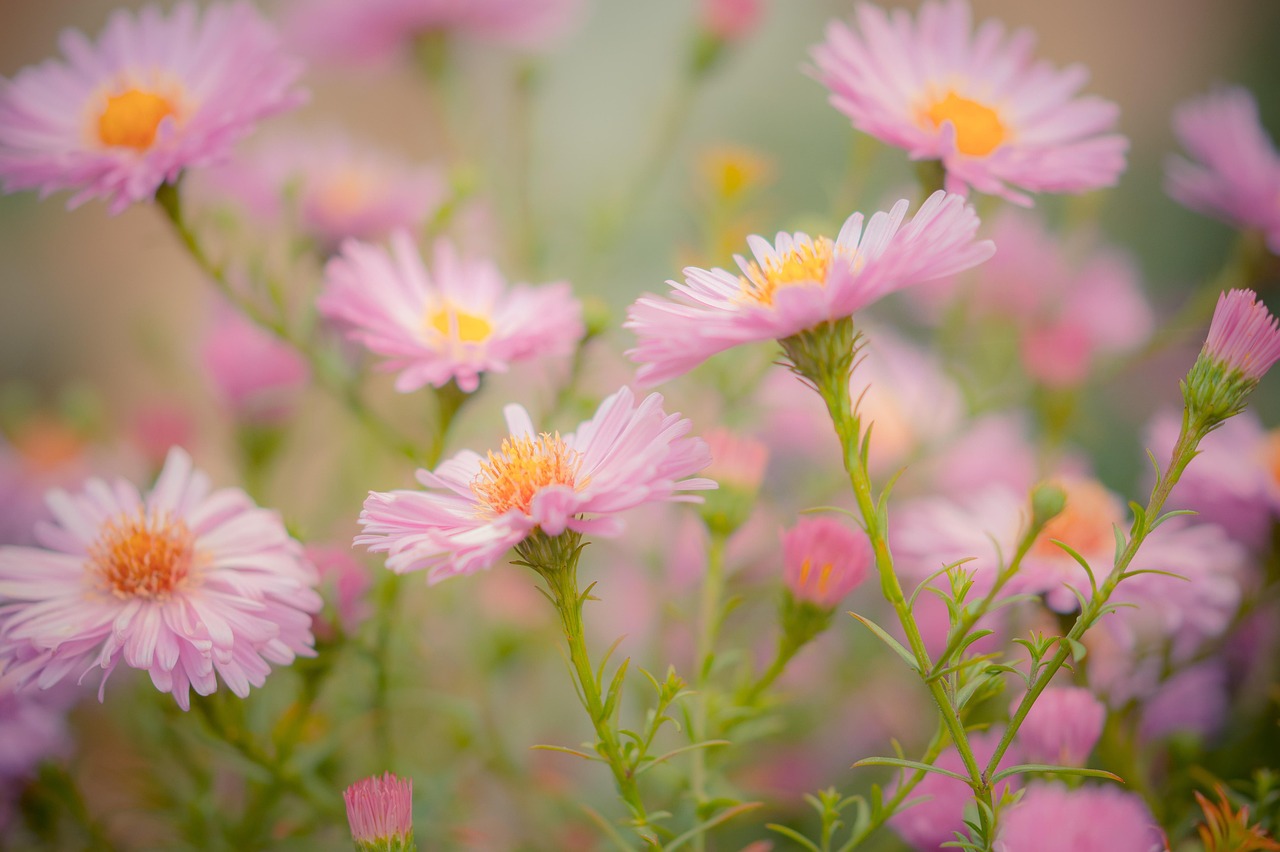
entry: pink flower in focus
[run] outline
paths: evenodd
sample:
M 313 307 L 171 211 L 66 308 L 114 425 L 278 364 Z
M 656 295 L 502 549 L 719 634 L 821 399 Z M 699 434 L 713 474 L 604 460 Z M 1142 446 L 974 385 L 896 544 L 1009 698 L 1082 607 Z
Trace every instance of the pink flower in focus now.
M 240 418 L 252 421 L 273 421 L 286 416 L 309 379 L 308 365 L 294 349 L 226 304 L 217 303 L 200 349 L 201 362 L 208 379 L 226 405 Z
M 36 530 L 41 547 L 0 547 L 0 663 L 22 683 L 47 688 L 69 676 L 81 677 L 94 667 L 103 669 L 100 701 L 108 677 L 120 662 L 148 671 L 154 685 L 188 709 L 190 687 L 203 696 L 216 691 L 218 677 L 239 697 L 263 683 L 272 663 L 287 665 L 298 655 L 312 655 L 311 614 L 321 608 L 314 571 L 275 513 L 256 507 L 240 489 L 211 490 L 207 475 L 195 470 L 187 453 L 174 447 L 152 491 L 145 498 L 127 481 L 89 480 L 80 495 L 54 490 L 46 497 L 55 521 Z
M 1029 762 L 1078 767 L 1084 766 L 1101 734 L 1106 715 L 1106 707 L 1087 689 L 1076 687 L 1050 686 L 1037 699 L 1016 735 L 1023 758 Z M 1020 702 L 1019 697 L 1010 708 L 1011 715 Z
M 407 849 L 412 845 L 412 778 L 402 779 L 388 772 L 381 776 L 372 776 L 356 782 L 346 789 L 343 796 L 352 835 L 358 849 Z
M 696 501 L 695 497 L 675 492 L 716 487 L 710 479 L 688 478 L 710 462 L 708 447 L 701 439 L 684 437 L 691 427 L 689 420 L 662 412 L 662 396 L 653 393 L 637 405 L 631 391 L 624 387 L 603 402 L 594 416 L 569 435 L 536 433 L 526 410 L 513 404 L 504 409 L 510 436 L 485 458 L 467 450 L 440 464 L 434 472 L 419 469 L 417 478 L 429 491 L 371 492 L 359 519 L 365 531 L 354 540 L 374 552 L 388 552 L 387 567 L 398 574 L 426 569 L 429 583 L 488 567 L 537 529 L 554 538 L 568 529 L 594 536 L 616 537 L 624 528 L 616 513 L 655 501 Z
M 685 373 L 713 355 L 743 343 L 781 339 L 848 316 L 889 293 L 918 282 L 957 273 L 987 259 L 995 251 L 991 242 L 974 242 L 978 218 L 959 196 L 938 192 L 927 199 L 910 222 L 902 226 L 909 202 L 900 200 L 889 213 L 877 212 L 863 229 L 863 215 L 855 212 L 843 225 L 836 240 L 799 233 L 779 233 L 773 245 L 757 235 L 747 238 L 755 259 L 735 258 L 742 275 L 722 269 L 685 268 L 685 283 L 668 282 L 676 291 L 671 299 L 645 295 L 630 307 L 625 325 L 637 334 L 638 345 L 626 354 L 641 365 L 636 379 L 649 386 Z
M 1246 381 L 1258 381 L 1280 357 L 1280 324 L 1250 289 L 1232 289 L 1219 296 L 1202 353 L 1213 362 L 1220 364 L 1229 372 L 1239 372 Z
M 286 11 L 284 29 L 303 51 L 316 59 L 371 63 L 386 60 L 412 45 L 417 39 L 434 34 L 455 34 L 481 41 L 491 41 L 527 50 L 535 50 L 562 36 L 576 21 L 582 0 L 372 0 L 297 0 Z
M 965 817 L 977 818 L 971 787 L 963 781 L 935 773 L 928 773 L 907 798 L 905 807 L 889 818 L 888 823 L 898 834 L 919 852 L 947 852 L 941 844 L 956 840 L 955 832 L 966 834 Z M 981 767 L 992 757 L 1001 735 L 1000 730 L 970 734 L 969 742 L 976 759 Z M 935 761 L 934 766 L 964 775 L 966 771 L 961 758 L 954 748 L 949 748 Z M 1015 775 L 997 785 L 996 794 L 997 799 L 1006 791 L 1018 790 L 1021 776 Z M 1014 744 L 1005 754 L 1003 762 L 1010 765 L 1022 762 Z M 890 797 L 898 783 L 896 779 L 884 791 Z
M 1179 106 L 1174 115 L 1174 130 L 1195 162 L 1171 155 L 1166 164 L 1166 189 L 1170 196 L 1190 208 L 1221 219 L 1238 227 L 1262 231 L 1272 252 L 1280 253 L 1280 156 L 1260 123 L 1256 102 L 1250 92 L 1240 87 L 1227 87 Z
M 96 197 L 105 197 L 113 214 L 133 203 L 150 199 L 164 182 L 174 182 L 185 169 L 208 165 L 228 155 L 234 142 L 248 133 L 257 121 L 299 105 L 304 94 L 293 86 L 302 69 L 298 63 L 280 56 L 277 35 L 249 3 L 210 6 L 201 14 L 194 3 L 181 3 L 166 17 L 158 6 L 146 6 L 135 15 L 117 10 L 96 45 L 74 30 L 65 31 L 60 40 L 67 62 L 52 60 L 23 70 L 0 91 L 0 174 L 7 192 L 35 188 L 44 196 L 63 189 L 75 190 L 70 207 Z
M 763 0 L 701 0 L 700 7 L 701 26 L 709 34 L 724 41 L 736 41 L 746 38 L 757 28 L 763 13 Z
M 869 3 L 857 4 L 851 23 L 830 22 L 824 42 L 813 48 L 814 76 L 831 91 L 830 102 L 860 130 L 907 151 L 912 160 L 940 160 L 946 171 L 946 189 L 964 193 L 966 186 L 1030 207 L 1030 197 L 1020 191 L 1080 192 L 1113 185 L 1124 168 L 1127 139 L 1113 132 L 1118 112 L 1116 104 L 1094 97 L 1073 97 L 1087 79 L 1087 70 L 1077 65 L 1060 71 L 1031 58 L 1034 35 L 1024 28 L 1007 37 L 1000 21 L 986 21 L 973 34 L 970 8 L 965 0 L 923 3 L 915 22 L 905 9 L 887 12 Z
M 801 519 L 783 535 L 784 577 L 787 588 L 797 601 L 808 602 L 823 610 L 834 609 L 847 594 L 867 577 L 873 558 L 870 544 L 865 534 L 855 532 L 832 518 L 815 517 Z
M 1086 850 L 1112 850 L 1128 852 L 1161 852 L 1167 845 L 1158 824 L 1140 797 L 1117 787 L 1093 785 L 1070 789 L 1060 783 L 1038 782 L 1029 786 L 1018 804 L 1006 812 L 1001 821 L 1001 829 L 994 846 L 995 852 L 1082 852 Z
M 316 304 L 324 315 L 352 326 L 347 336 L 386 358 L 383 369 L 400 371 L 394 387 L 404 394 L 428 385 L 440 387 L 453 380 L 466 393 L 477 389 L 482 372 L 506 371 L 512 362 L 571 354 L 584 333 L 581 305 L 573 298 L 569 285 L 563 282 L 533 288 L 522 284 L 509 289 L 492 261 L 462 259 L 448 240 L 436 242 L 433 270 L 428 271 L 407 233 L 399 232 L 392 237 L 390 250 L 350 240 L 325 268 L 325 288 Z

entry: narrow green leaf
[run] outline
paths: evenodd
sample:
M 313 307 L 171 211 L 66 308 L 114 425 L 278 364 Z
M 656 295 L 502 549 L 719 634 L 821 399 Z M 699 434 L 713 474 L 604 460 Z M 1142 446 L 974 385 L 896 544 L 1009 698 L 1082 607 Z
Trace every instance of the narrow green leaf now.
M 851 765 L 855 768 L 881 765 L 922 771 L 937 774 L 956 779 L 968 784 L 970 780 L 967 776 L 929 764 L 916 761 L 898 758 L 880 757 L 870 757 L 858 761 Z
M 919 672 L 919 668 L 913 655 L 895 639 L 875 623 L 856 613 L 848 613 L 866 627 L 892 650 L 903 659 L 912 670 Z
M 1020 764 L 998 772 L 992 777 L 992 784 L 1016 774 L 1024 774 L 1034 772 L 1062 775 L 1076 775 L 1082 777 L 1090 777 L 1103 778 L 1124 784 L 1123 779 L 1113 773 L 1099 769 L 1082 768 L 1042 764 Z
M 766 824 L 766 828 L 784 836 L 792 840 L 811 852 L 823 852 L 820 848 L 807 838 L 790 828 L 779 824 Z
M 763 802 L 747 802 L 727 809 L 713 817 L 693 827 L 664 846 L 665 852 L 672 852 L 699 835 L 739 815 L 759 808 L 763 806 Z
M 590 761 L 603 761 L 601 757 L 571 748 L 559 746 L 542 744 L 536 744 L 529 747 L 532 750 L 542 750 L 559 752 L 569 754 Z
M 636 771 L 637 776 L 653 766 L 664 762 L 678 755 L 700 749 L 709 748 L 732 744 L 729 740 L 721 739 L 717 740 L 709 740 L 680 747 L 667 752 L 653 759 Z
M 605 703 L 602 709 L 603 719 L 607 721 L 613 718 L 616 713 L 621 695 L 624 678 L 630 661 L 628 657 L 620 664 L 607 691 Z

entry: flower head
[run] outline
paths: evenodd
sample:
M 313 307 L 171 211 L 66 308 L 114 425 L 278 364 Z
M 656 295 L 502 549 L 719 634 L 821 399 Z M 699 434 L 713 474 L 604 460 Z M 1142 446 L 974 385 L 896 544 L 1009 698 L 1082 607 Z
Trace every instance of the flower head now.
M 537 286 L 518 285 L 509 289 L 491 261 L 463 259 L 447 240 L 437 241 L 432 271 L 428 271 L 407 233 L 399 232 L 392 237 L 391 250 L 350 240 L 325 269 L 326 288 L 316 303 L 323 314 L 350 325 L 349 336 L 385 358 L 384 369 L 400 371 L 395 386 L 401 392 L 410 392 L 429 384 L 438 388 L 453 380 L 465 392 L 476 390 L 482 372 L 505 371 L 513 361 L 570 354 L 584 334 L 581 305 L 573 298 L 567 282 Z
M 909 203 L 902 199 L 888 213 L 876 212 L 863 227 L 863 215 L 855 212 L 844 224 L 835 240 L 779 232 L 773 245 L 757 235 L 747 238 L 754 259 L 736 258 L 741 274 L 719 269 L 685 268 L 685 283 L 667 282 L 676 290 L 672 299 L 645 295 L 630 308 L 625 326 L 635 331 L 639 341 L 627 355 L 642 365 L 636 375 L 641 384 L 652 385 L 687 372 L 710 356 L 740 344 L 788 337 L 822 324 L 847 317 L 890 292 L 918 282 L 957 273 L 987 259 L 995 249 L 990 242 L 974 242 L 978 218 L 959 196 L 936 192 L 922 206 L 909 223 L 902 225 Z
M 256 121 L 296 106 L 304 96 L 294 85 L 302 69 L 297 62 L 281 57 L 276 33 L 247 2 L 210 6 L 201 14 L 194 3 L 178 4 L 167 17 L 156 5 L 137 12 L 115 11 L 96 45 L 76 31 L 65 31 L 61 42 L 66 61 L 52 60 L 23 70 L 0 91 L 0 175 L 8 192 L 36 188 L 44 195 L 64 189 L 73 189 L 72 207 L 95 197 L 105 197 L 113 214 L 134 202 L 150 199 L 164 182 L 172 182 L 187 168 L 209 165 L 227 155 L 235 141 L 248 133 Z
M 1076 852 L 1088 849 L 1111 849 L 1129 852 L 1159 852 L 1167 847 L 1158 824 L 1139 796 L 1113 786 L 1087 786 L 1071 789 L 1057 783 L 1038 783 L 1029 787 L 1018 804 L 1009 810 L 1002 819 L 1000 832 L 994 846 L 995 852 Z
M 1017 734 L 1023 756 L 1028 762 L 1083 767 L 1101 734 L 1106 715 L 1106 708 L 1089 690 L 1077 687 L 1050 686 L 1042 693 L 1027 715 Z
M 1174 114 L 1174 129 L 1183 146 L 1198 162 L 1171 155 L 1166 166 L 1166 189 L 1173 198 L 1190 208 L 1224 220 L 1238 227 L 1262 230 L 1273 253 L 1280 253 L 1280 155 L 1260 124 L 1256 101 L 1247 90 L 1237 87 L 1228 87 L 1183 104 Z
M 412 825 L 412 779 L 402 779 L 388 772 L 381 776 L 372 776 L 356 782 L 344 791 L 344 801 L 353 838 L 359 852 L 400 852 L 414 848 Z
M 78 495 L 54 489 L 46 497 L 55 521 L 36 529 L 41 547 L 0 547 L 0 664 L 24 683 L 33 682 L 42 689 L 96 667 L 104 670 L 100 699 L 107 678 L 120 662 L 148 671 L 156 688 L 171 693 L 186 710 L 191 687 L 204 696 L 216 690 L 218 676 L 239 697 L 263 683 L 272 663 L 287 665 L 298 655 L 312 655 L 311 614 L 321 608 L 314 571 L 275 513 L 256 507 L 240 489 L 210 491 L 208 476 L 194 469 L 186 452 L 173 448 L 152 491 L 145 498 L 127 481 L 89 480 Z
M 834 519 L 824 517 L 802 518 L 783 535 L 784 577 L 788 590 L 797 601 L 808 602 L 823 610 L 834 609 L 843 598 L 866 578 L 873 559 L 870 544 L 865 534 L 859 534 Z
M 1251 290 L 1233 289 L 1222 294 L 1219 298 L 1202 351 L 1183 384 L 1185 401 L 1192 415 L 1213 426 L 1243 410 L 1246 398 L 1263 376 L 1280 357 L 1280 324 Z
M 859 4 L 850 23 L 833 22 L 827 27 L 826 40 L 813 49 L 814 76 L 831 91 L 830 103 L 851 119 L 855 128 L 907 151 L 914 160 L 939 160 L 945 168 L 948 190 L 960 192 L 967 186 L 1029 207 L 1031 199 L 1022 191 L 1079 192 L 1112 185 L 1125 167 L 1126 138 L 1112 132 L 1118 111 L 1114 103 L 1093 97 L 1073 97 L 1086 81 L 1087 71 L 1078 65 L 1059 71 L 1031 57 L 1034 35 L 1022 29 L 1006 38 L 1002 23 L 988 20 L 972 33 L 971 11 L 966 0 L 932 0 L 923 4 L 915 21 L 904 9 L 889 14 L 875 5 Z
M 371 492 L 359 519 L 365 531 L 355 541 L 374 552 L 388 552 L 387 567 L 398 573 L 427 569 L 429 583 L 488 567 L 537 529 L 554 538 L 567 530 L 599 536 L 617 536 L 624 526 L 615 514 L 648 502 L 698 499 L 675 492 L 716 487 L 710 479 L 685 479 L 705 467 L 711 459 L 705 442 L 685 436 L 691 427 L 689 420 L 662 412 L 662 396 L 653 393 L 637 404 L 631 391 L 625 387 L 606 399 L 593 417 L 571 434 L 536 432 L 526 410 L 515 404 L 504 409 L 510 436 L 485 457 L 466 450 L 441 464 L 434 472 L 419 470 L 418 479 L 429 491 Z

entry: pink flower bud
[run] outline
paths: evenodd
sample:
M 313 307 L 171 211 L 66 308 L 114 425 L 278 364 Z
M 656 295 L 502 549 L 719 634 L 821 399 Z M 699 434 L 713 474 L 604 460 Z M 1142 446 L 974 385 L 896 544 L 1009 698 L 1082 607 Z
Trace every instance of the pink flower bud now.
M 871 546 L 865 534 L 853 531 L 839 522 L 829 518 L 819 517 L 802 519 L 783 535 L 784 581 L 796 601 L 809 602 L 822 609 L 832 609 L 855 587 L 866 578 L 872 561 Z
M 412 835 L 412 779 L 402 779 L 388 772 L 381 776 L 372 776 L 358 781 L 346 789 L 344 796 L 348 819 L 354 840 L 358 848 L 413 848 Z

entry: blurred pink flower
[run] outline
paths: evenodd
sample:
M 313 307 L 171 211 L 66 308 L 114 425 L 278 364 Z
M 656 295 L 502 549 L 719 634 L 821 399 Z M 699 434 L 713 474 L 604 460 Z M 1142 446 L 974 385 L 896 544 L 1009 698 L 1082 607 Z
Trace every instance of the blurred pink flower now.
M 305 556 L 316 568 L 321 588 L 325 590 L 332 603 L 332 614 L 337 618 L 336 626 L 325 620 L 329 611 L 313 616 L 313 630 L 320 638 L 333 639 L 337 626 L 346 635 L 352 635 L 372 613 L 373 607 L 367 597 L 373 579 L 368 569 L 351 552 L 349 547 L 329 545 L 307 545 L 304 550 Z
M 1060 71 L 1031 58 L 1034 35 L 1023 28 L 1007 38 L 1001 22 L 987 20 L 973 34 L 970 8 L 965 0 L 923 3 L 915 22 L 904 8 L 887 12 L 869 3 L 857 4 L 851 23 L 830 22 L 825 41 L 813 48 L 814 76 L 831 91 L 830 102 L 860 130 L 907 151 L 912 160 L 940 160 L 946 171 L 946 189 L 963 193 L 967 186 L 1030 207 L 1030 197 L 1021 191 L 1080 192 L 1113 185 L 1125 167 L 1126 138 L 1112 132 L 1119 111 L 1114 103 L 1094 97 L 1072 97 L 1087 81 L 1087 70 L 1077 65 Z
M 1261 125 L 1255 100 L 1248 90 L 1238 87 L 1224 87 L 1208 95 L 1186 102 L 1175 111 L 1173 124 L 1177 136 L 1195 161 L 1169 156 L 1166 167 L 1166 189 L 1172 197 L 1189 208 L 1216 217 L 1241 228 L 1261 230 L 1272 252 L 1280 253 L 1280 156 Z
M 637 405 L 633 393 L 624 387 L 603 402 L 594 416 L 569 435 L 537 433 L 526 410 L 513 404 L 504 409 L 510 436 L 485 458 L 466 450 L 439 465 L 435 471 L 418 470 L 417 478 L 429 491 L 372 492 L 359 519 L 365 531 L 354 540 L 374 552 L 388 552 L 387 567 L 398 574 L 427 569 L 429 583 L 488 567 L 537 529 L 554 538 L 569 529 L 592 536 L 615 537 L 623 531 L 623 523 L 615 514 L 654 501 L 693 501 L 700 498 L 675 492 L 715 488 L 712 480 L 689 477 L 710 463 L 709 449 L 701 439 L 684 437 L 691 427 L 689 420 L 662 412 L 662 395 L 652 394 Z
M 867 577 L 873 561 L 871 546 L 865 533 L 855 532 L 836 520 L 826 517 L 802 518 L 783 534 L 784 582 L 795 600 L 812 604 L 820 609 L 834 609 L 842 599 Z
M 747 38 L 757 27 L 764 12 L 764 0 L 701 0 L 699 11 L 702 29 L 711 35 L 724 41 L 735 41 Z
M 156 688 L 172 694 L 183 710 L 189 707 L 189 688 L 205 696 L 217 690 L 217 676 L 239 697 L 263 683 L 272 663 L 287 665 L 298 655 L 313 655 L 310 614 L 321 608 L 314 571 L 275 513 L 255 507 L 242 490 L 229 488 L 211 492 L 208 476 L 194 469 L 187 453 L 174 447 L 152 491 L 144 499 L 128 481 L 89 480 L 80 495 L 54 490 L 46 498 L 56 520 L 36 530 L 41 547 L 0 547 L 0 663 L 22 683 L 47 688 L 69 676 L 81 677 L 94 667 L 103 669 L 100 701 L 108 677 L 122 659 L 132 668 L 147 670 Z
M 208 165 L 228 155 L 234 142 L 249 132 L 257 121 L 300 104 L 304 94 L 293 86 L 301 71 L 299 63 L 280 56 L 277 35 L 252 6 L 244 2 L 210 6 L 201 14 L 195 3 L 178 4 L 168 16 L 157 6 L 146 6 L 135 15 L 123 10 L 113 13 L 97 45 L 75 30 L 64 31 L 60 42 L 67 61 L 52 60 L 23 70 L 0 91 L 0 175 L 7 191 L 37 188 L 44 196 L 63 189 L 75 190 L 70 207 L 101 196 L 115 214 L 133 203 L 150 199 L 164 182 L 174 182 L 185 169 Z
M 51 488 L 77 486 L 89 473 L 91 468 L 87 440 L 69 424 L 58 418 L 45 415 L 35 415 L 24 422 L 14 433 L 10 442 L 0 435 L 0 530 L 0 545 L 28 545 L 36 543 L 35 526 L 51 517 L 43 496 Z
M 1002 819 L 1000 833 L 993 848 L 997 852 L 1081 852 L 1085 850 L 1121 850 L 1125 852 L 1161 852 L 1167 845 L 1157 822 L 1139 796 L 1114 786 L 1091 785 L 1070 789 L 1060 783 L 1038 782 L 1029 786 L 1018 804 L 1006 812 Z
M 383 61 L 409 47 L 417 39 L 435 33 L 455 34 L 483 41 L 491 41 L 527 50 L 535 50 L 562 36 L 578 19 L 582 0 L 371 0 L 296 0 L 286 10 L 283 29 L 302 51 L 318 59 L 369 63 Z
M 1083 767 L 1101 735 L 1106 715 L 1105 705 L 1087 689 L 1067 686 L 1049 686 L 1037 699 L 1016 735 L 1022 757 L 1028 762 L 1077 767 Z M 1010 708 L 1011 715 L 1021 701 L 1020 696 Z
M 711 463 L 703 473 L 719 483 L 722 488 L 732 488 L 756 494 L 763 479 L 769 456 L 767 445 L 746 435 L 740 435 L 723 428 L 713 428 L 703 433 L 711 454 Z
M 162 466 L 169 449 L 174 446 L 189 446 L 193 444 L 196 432 L 195 414 L 186 407 L 175 402 L 158 401 L 147 404 L 134 412 L 130 426 L 130 437 L 132 442 L 142 453 L 148 465 L 155 469 Z
M 77 697 L 75 688 L 60 688 L 49 690 L 20 689 L 15 675 L 0 673 L 0 798 L 4 797 L 4 782 L 26 778 L 44 760 L 69 753 L 72 745 L 67 722 L 67 713 Z
M 351 326 L 347 336 L 386 358 L 382 369 L 400 371 L 394 387 L 404 394 L 428 385 L 440 387 L 453 380 L 465 393 L 477 390 L 482 372 L 506 371 L 512 362 L 571 354 L 584 334 L 581 306 L 565 281 L 533 288 L 522 284 L 509 289 L 492 261 L 463 259 L 446 239 L 436 242 L 433 269 L 428 271 L 408 234 L 402 231 L 392 237 L 390 250 L 351 240 L 325 268 L 325 289 L 316 302 L 321 313 Z
M 1210 660 L 1182 670 L 1169 678 L 1142 704 L 1140 735 L 1145 740 L 1154 740 L 1179 732 L 1189 732 L 1206 739 L 1212 737 L 1221 730 L 1232 707 L 1227 689 L 1227 671 L 1219 660 Z
M 294 349 L 226 304 L 219 302 L 215 306 L 200 349 L 201 362 L 208 380 L 224 403 L 240 418 L 251 421 L 272 421 L 287 416 L 310 376 L 307 364 Z
M 944 852 L 951 847 L 942 847 L 943 843 L 954 841 L 956 831 L 966 835 L 965 816 L 977 817 L 971 788 L 963 781 L 935 773 L 928 773 L 906 800 L 907 807 L 889 818 L 888 824 L 918 852 Z M 994 753 L 1002 732 L 993 730 L 969 735 L 969 742 L 979 766 L 984 766 Z M 934 762 L 937 767 L 965 775 L 963 763 L 956 749 L 950 747 Z M 1005 790 L 1014 791 L 1020 787 L 1020 776 L 1015 775 L 995 786 L 997 799 Z M 1002 763 L 1010 765 L 1022 762 L 1015 743 L 1005 754 Z M 885 788 L 886 797 L 891 796 L 898 783 L 896 779 Z
M 412 778 L 402 779 L 388 772 L 381 776 L 372 776 L 358 781 L 347 788 L 343 796 L 352 835 L 358 850 L 393 849 L 408 849 L 412 841 L 413 819 L 412 797 L 413 787 Z
M 922 466 L 927 477 L 936 491 L 954 497 L 995 485 L 1001 485 L 1016 491 L 1026 491 L 1034 481 L 1036 470 L 1036 452 L 1028 436 L 1029 430 L 1022 413 L 993 413 L 971 420 L 966 429 L 927 459 Z
M 1202 352 L 1211 362 L 1221 365 L 1228 373 L 1238 372 L 1247 380 L 1258 381 L 1280 357 L 1280 324 L 1251 289 L 1233 289 L 1220 294 Z
M 889 293 L 918 282 L 957 273 L 987 259 L 995 249 L 990 242 L 975 242 L 978 218 L 960 197 L 937 191 L 925 202 L 907 225 L 902 226 L 909 202 L 900 200 L 889 213 L 877 212 L 863 229 L 863 215 L 855 212 L 843 225 L 836 240 L 799 234 L 778 233 L 774 244 L 754 235 L 747 239 L 755 260 L 736 257 L 742 275 L 722 269 L 685 268 L 685 283 L 668 282 L 675 290 L 672 299 L 645 295 L 631 306 L 625 326 L 637 334 L 638 345 L 627 354 L 641 365 L 636 376 L 643 385 L 653 385 L 685 373 L 713 355 L 740 344 L 786 338 L 797 333 L 848 316 Z

